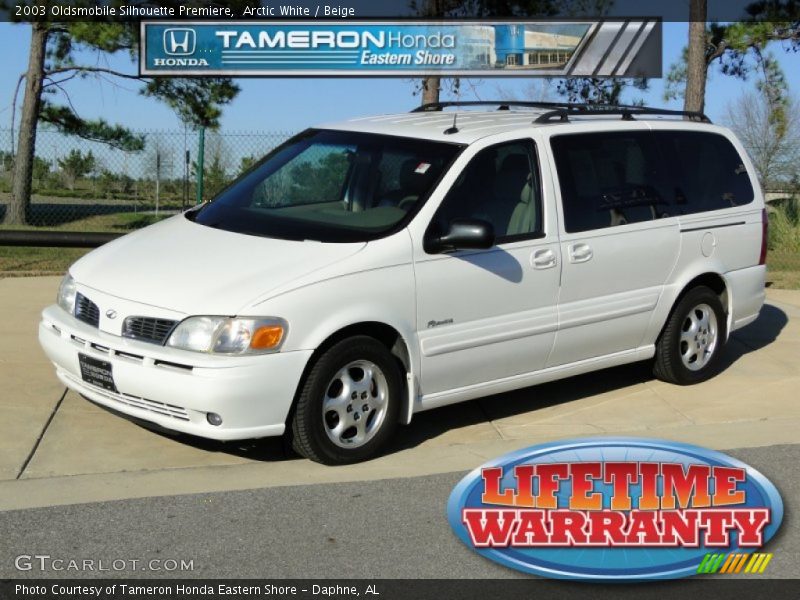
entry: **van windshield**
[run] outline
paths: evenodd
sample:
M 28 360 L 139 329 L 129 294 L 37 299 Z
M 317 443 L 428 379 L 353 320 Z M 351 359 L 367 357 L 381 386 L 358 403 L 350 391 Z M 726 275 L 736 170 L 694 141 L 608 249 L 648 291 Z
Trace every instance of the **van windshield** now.
M 202 225 L 245 234 L 301 240 L 308 239 L 326 242 L 355 242 L 378 238 L 404 226 L 423 204 L 441 176 L 462 149 L 459 145 L 373 134 L 326 130 L 308 130 L 278 148 L 200 209 L 186 213 L 188 218 Z

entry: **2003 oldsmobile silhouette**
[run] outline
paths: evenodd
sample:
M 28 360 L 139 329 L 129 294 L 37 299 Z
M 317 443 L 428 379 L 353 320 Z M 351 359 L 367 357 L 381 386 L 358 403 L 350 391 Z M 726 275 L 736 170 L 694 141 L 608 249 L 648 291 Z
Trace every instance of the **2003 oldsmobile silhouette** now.
M 652 361 L 656 377 L 684 386 L 712 377 L 730 332 L 755 320 L 764 301 L 766 222 L 763 199 L 752 164 L 734 134 L 699 115 L 636 107 L 592 108 L 574 105 L 496 102 L 491 106 L 448 109 L 447 103 L 424 106 L 412 113 L 364 118 L 307 130 L 272 152 L 210 202 L 105 245 L 76 262 L 62 282 L 57 303 L 44 310 L 38 336 L 62 383 L 94 402 L 172 430 L 223 441 L 289 435 L 297 452 L 328 465 L 364 460 L 380 452 L 395 429 L 420 411 L 634 361 Z

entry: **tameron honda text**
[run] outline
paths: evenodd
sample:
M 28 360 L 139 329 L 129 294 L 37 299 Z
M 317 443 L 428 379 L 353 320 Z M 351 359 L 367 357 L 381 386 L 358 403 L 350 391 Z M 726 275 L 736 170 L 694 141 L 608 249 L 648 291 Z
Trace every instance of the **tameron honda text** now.
M 778 491 L 765 477 L 747 465 L 724 454 L 690 445 L 636 438 L 592 438 L 551 443 L 508 454 L 470 473 L 454 489 L 448 503 L 449 522 L 461 540 L 485 557 L 520 571 L 554 578 L 617 581 L 676 578 L 694 575 L 708 553 L 736 552 L 749 555 L 763 546 L 779 530 L 784 508 Z

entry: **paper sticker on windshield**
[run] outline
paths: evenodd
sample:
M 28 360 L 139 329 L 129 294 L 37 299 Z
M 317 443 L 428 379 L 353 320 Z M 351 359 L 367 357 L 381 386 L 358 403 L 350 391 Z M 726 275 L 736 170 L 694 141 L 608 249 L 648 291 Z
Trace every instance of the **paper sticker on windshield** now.
M 416 167 L 415 172 L 415 173 L 420 174 L 424 174 L 428 171 L 431 166 L 431 164 L 430 163 L 422 162 Z

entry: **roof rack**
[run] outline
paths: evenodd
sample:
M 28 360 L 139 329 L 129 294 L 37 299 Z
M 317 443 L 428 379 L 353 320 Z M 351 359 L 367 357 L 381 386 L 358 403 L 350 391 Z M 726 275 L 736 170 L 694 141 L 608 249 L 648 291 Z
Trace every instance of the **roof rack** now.
M 634 120 L 635 116 L 658 115 L 663 116 L 684 117 L 696 122 L 711 123 L 710 119 L 702 112 L 684 111 L 620 104 L 613 105 L 572 103 L 505 100 L 494 101 L 447 101 L 423 104 L 411 112 L 438 112 L 448 107 L 471 106 L 497 106 L 499 110 L 510 110 L 511 106 L 518 107 L 548 109 L 533 121 L 540 124 L 556 122 L 569 122 L 569 116 L 619 115 L 624 120 Z
M 610 105 L 605 106 L 601 105 L 579 106 L 571 105 L 545 112 L 535 119 L 535 123 L 544 124 L 556 121 L 561 122 L 569 122 L 569 116 L 619 115 L 624 120 L 635 120 L 636 116 L 658 115 L 663 116 L 684 117 L 692 121 L 707 123 L 711 123 L 710 119 L 702 112 L 672 110 L 640 106 Z
M 421 105 L 410 112 L 437 112 L 449 107 L 468 106 L 497 106 L 499 110 L 509 110 L 511 106 L 534 108 L 543 108 L 554 109 L 567 106 L 567 103 L 549 102 L 508 100 L 484 101 L 447 101 L 428 103 Z M 590 106 L 574 104 L 573 106 Z

